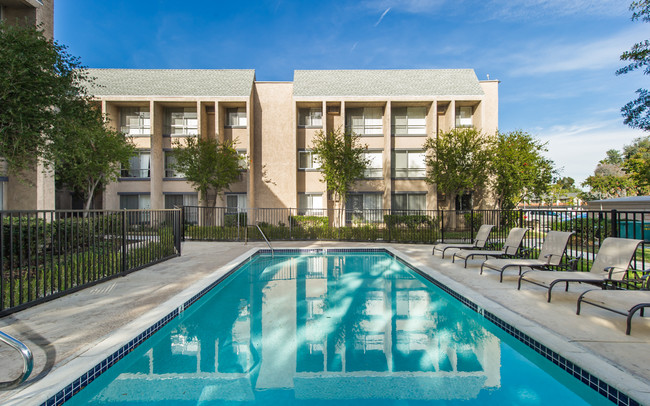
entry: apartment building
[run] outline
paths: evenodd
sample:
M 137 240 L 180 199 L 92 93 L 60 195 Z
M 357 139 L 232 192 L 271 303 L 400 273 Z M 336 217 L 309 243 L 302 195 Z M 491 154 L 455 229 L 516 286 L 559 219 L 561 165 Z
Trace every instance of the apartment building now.
M 254 70 L 158 70 L 92 69 L 90 73 L 100 85 L 90 90 L 114 127 L 133 137 L 138 153 L 120 179 L 105 189 L 101 205 L 107 209 L 132 208 L 169 208 L 179 205 L 194 205 L 202 201 L 190 183 L 170 167 L 174 161 L 173 149 L 187 137 L 213 137 L 234 142 L 244 162 L 240 179 L 222 196 L 217 198 L 217 205 L 237 210 L 248 208 L 298 208 L 305 212 L 334 207 L 318 168 L 318 160 L 311 151 L 314 136 L 317 132 L 347 129 L 361 136 L 361 143 L 368 146 L 367 157 L 371 163 L 364 179 L 357 182 L 347 198 L 346 207 L 357 210 L 376 209 L 435 209 L 463 205 L 486 206 L 490 203 L 485 196 L 451 198 L 438 193 L 435 187 L 424 182 L 426 172 L 423 145 L 427 138 L 456 127 L 475 127 L 487 133 L 496 132 L 498 124 L 498 80 L 479 81 L 472 69 L 425 70 L 295 70 L 293 82 L 265 82 L 256 80 Z
M 0 210 L 42 210 L 55 208 L 55 186 L 53 174 L 45 169 L 44 164 L 40 163 L 31 170 L 25 171 L 18 175 L 10 175 L 5 167 L 0 167 Z M 0 0 L 0 21 L 10 24 L 26 24 L 39 26 L 47 38 L 53 38 L 53 17 L 54 7 L 53 0 Z

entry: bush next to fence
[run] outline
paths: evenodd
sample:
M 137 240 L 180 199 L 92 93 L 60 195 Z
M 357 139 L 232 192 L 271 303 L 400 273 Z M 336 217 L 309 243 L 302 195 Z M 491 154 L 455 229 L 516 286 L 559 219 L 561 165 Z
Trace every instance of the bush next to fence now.
M 92 215 L 88 217 L 75 217 L 54 219 L 48 216 L 44 217 L 28 216 L 8 216 L 2 218 L 2 238 L 3 242 L 2 255 L 4 261 L 8 261 L 12 256 L 14 262 L 26 261 L 28 257 L 42 256 L 49 253 L 60 254 L 83 248 L 88 248 L 103 241 L 107 235 L 114 234 L 122 232 L 122 216 L 119 212 L 110 214 Z
M 329 223 L 328 217 L 320 216 L 315 216 L 298 215 L 294 216 L 289 216 L 289 224 L 293 227 L 301 227 L 305 228 L 320 227 L 327 227 Z
M 243 226 L 247 224 L 247 214 L 245 213 L 233 213 L 229 214 L 225 214 L 224 217 L 224 223 L 226 227 L 232 227 Z
M 430 217 L 426 215 L 405 215 L 386 214 L 384 217 L 384 222 L 388 228 L 393 228 L 400 225 L 404 225 L 409 228 L 424 227 L 438 227 L 440 221 L 436 218 Z
M 477 212 L 467 212 L 463 214 L 465 220 L 465 224 L 468 226 L 472 225 L 472 231 L 478 231 L 478 230 L 483 223 L 483 213 Z

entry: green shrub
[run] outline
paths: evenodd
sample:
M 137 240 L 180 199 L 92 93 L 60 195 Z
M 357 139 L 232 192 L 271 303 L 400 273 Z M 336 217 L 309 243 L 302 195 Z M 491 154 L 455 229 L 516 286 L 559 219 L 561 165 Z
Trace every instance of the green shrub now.
M 467 212 L 463 214 L 463 215 L 465 219 L 465 223 L 468 228 L 471 224 L 472 230 L 473 231 L 478 231 L 478 230 L 483 223 L 483 213 L 478 212 Z

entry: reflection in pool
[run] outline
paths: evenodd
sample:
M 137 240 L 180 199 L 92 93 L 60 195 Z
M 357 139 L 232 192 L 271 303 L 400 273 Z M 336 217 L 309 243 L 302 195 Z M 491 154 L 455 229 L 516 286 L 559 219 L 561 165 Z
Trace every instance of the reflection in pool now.
M 381 253 L 347 253 L 325 255 L 257 256 L 71 399 L 71 404 L 115 404 L 134 405 L 167 404 L 209 405 L 300 404 L 310 405 L 341 404 L 509 404 L 538 405 L 551 403 L 584 404 L 606 402 L 567 374 L 464 307 L 389 255 Z

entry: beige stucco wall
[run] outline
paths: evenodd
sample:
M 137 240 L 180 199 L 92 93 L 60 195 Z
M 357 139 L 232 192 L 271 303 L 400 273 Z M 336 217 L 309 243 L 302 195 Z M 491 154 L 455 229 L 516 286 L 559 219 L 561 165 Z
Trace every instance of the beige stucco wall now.
M 295 132 L 296 125 L 294 113 L 295 109 L 292 97 L 293 91 L 293 84 L 289 82 L 255 82 L 254 87 L 254 100 L 253 104 L 254 126 L 253 132 L 254 140 L 252 159 L 255 164 L 253 174 L 255 207 L 281 208 L 290 207 L 296 207 L 297 201 L 297 152 Z

